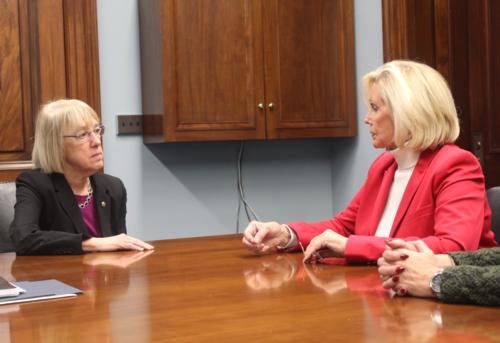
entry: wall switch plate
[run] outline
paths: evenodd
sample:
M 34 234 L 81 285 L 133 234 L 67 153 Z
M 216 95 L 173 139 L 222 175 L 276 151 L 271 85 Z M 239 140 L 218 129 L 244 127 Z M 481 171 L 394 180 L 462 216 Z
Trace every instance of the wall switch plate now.
M 118 115 L 117 118 L 118 127 L 117 134 L 120 135 L 143 134 L 143 115 Z

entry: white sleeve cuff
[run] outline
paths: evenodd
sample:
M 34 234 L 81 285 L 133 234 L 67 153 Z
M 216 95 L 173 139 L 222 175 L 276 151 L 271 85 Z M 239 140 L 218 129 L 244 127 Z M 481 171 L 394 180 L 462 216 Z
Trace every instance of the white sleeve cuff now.
M 296 234 L 295 233 L 288 225 L 284 224 L 285 228 L 287 229 L 289 233 L 291 238 L 290 239 L 284 246 L 278 246 L 278 249 L 283 250 L 287 250 L 293 248 L 295 248 L 298 244 L 298 239 Z

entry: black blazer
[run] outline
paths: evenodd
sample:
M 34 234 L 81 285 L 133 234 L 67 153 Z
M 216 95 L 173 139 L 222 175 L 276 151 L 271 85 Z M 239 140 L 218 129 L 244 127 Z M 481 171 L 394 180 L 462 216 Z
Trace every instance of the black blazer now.
M 23 172 L 16 180 L 16 195 L 15 216 L 10 228 L 10 235 L 18 255 L 41 255 L 82 254 L 82 241 L 92 237 L 89 232 L 83 220 L 74 195 L 63 174 L 57 173 L 47 174 L 37 170 Z M 111 236 L 126 232 L 126 225 L 125 221 L 127 196 L 125 188 L 121 180 L 115 177 L 101 173 L 97 173 L 90 177 L 94 193 L 94 200 L 103 237 Z

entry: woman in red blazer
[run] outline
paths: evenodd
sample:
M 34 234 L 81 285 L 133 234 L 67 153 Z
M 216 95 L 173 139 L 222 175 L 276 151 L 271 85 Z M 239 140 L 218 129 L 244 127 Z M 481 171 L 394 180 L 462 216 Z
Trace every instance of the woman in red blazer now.
M 295 222 L 287 225 L 274 222 L 251 222 L 244 231 L 243 242 L 250 250 L 258 253 L 273 250 L 293 250 L 301 246 L 306 247 L 304 260 L 312 262 L 328 256 L 345 257 L 348 262 L 365 262 L 377 260 L 383 253 L 386 239 L 395 237 L 407 240 L 421 239 L 436 253 L 465 250 L 496 246 L 490 222 L 491 212 L 486 198 L 484 178 L 480 165 L 474 155 L 453 144 L 459 134 L 459 124 L 454 102 L 447 83 L 437 71 L 426 65 L 410 61 L 392 61 L 365 75 L 362 81 L 369 110 L 363 121 L 369 126 L 373 147 L 386 149 L 373 163 L 368 172 L 366 181 L 347 207 L 334 218 L 316 223 Z

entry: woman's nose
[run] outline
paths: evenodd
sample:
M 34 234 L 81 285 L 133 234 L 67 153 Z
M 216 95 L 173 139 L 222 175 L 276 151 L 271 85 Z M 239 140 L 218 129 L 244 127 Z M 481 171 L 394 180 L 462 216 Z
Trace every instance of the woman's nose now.
M 363 120 L 365 124 L 370 125 L 371 125 L 371 120 L 369 118 L 369 114 L 367 113 L 364 118 Z
M 91 145 L 100 145 L 101 143 L 102 136 L 94 133 L 93 131 L 90 136 L 90 139 Z

